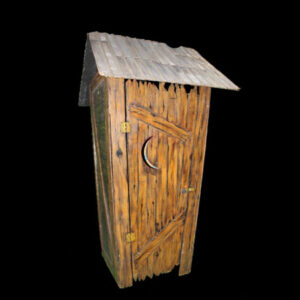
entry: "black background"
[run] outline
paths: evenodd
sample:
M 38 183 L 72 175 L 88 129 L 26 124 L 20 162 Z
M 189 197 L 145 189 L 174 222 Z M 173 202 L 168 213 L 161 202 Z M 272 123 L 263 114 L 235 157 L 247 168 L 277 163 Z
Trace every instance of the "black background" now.
M 38 197 L 38 206 L 34 205 L 42 225 L 35 225 L 39 231 L 36 241 L 42 241 L 34 252 L 38 261 L 37 277 L 42 293 L 52 293 L 67 296 L 84 295 L 91 299 L 104 297 L 156 297 L 160 295 L 192 297 L 192 292 L 204 299 L 214 299 L 218 297 L 229 297 L 235 299 L 248 299 L 262 283 L 263 266 L 256 263 L 260 252 L 257 228 L 259 210 L 258 204 L 264 196 L 260 190 L 263 170 L 260 165 L 265 150 L 260 145 L 265 138 L 262 117 L 268 102 L 261 81 L 267 65 L 260 63 L 267 58 L 264 45 L 270 37 L 269 27 L 262 26 L 263 14 L 250 7 L 234 9 L 174 4 L 162 9 L 161 3 L 156 4 L 148 3 L 136 5 L 122 2 L 111 7 L 79 5 L 66 9 L 46 9 L 48 14 L 35 15 L 34 22 L 27 31 L 27 38 L 35 40 L 36 48 L 31 53 L 36 63 L 35 76 L 32 83 L 40 87 L 39 95 L 32 105 L 32 111 L 36 118 L 28 121 L 32 126 L 37 146 L 31 151 L 38 167 L 35 176 L 35 193 Z M 164 42 L 173 47 L 184 46 L 193 48 L 241 88 L 240 92 L 212 89 L 207 146 L 199 216 L 191 275 L 177 277 L 178 269 L 170 273 L 135 283 L 133 287 L 119 290 L 101 256 L 97 216 L 90 118 L 89 108 L 77 107 L 86 35 L 90 31 L 99 31 Z

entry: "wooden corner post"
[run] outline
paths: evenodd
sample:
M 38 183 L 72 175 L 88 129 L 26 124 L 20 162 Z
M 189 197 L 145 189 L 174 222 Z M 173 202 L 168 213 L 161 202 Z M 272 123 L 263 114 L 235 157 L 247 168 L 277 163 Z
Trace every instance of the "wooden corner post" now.
M 184 229 L 183 239 L 179 272 L 179 275 L 184 275 L 190 273 L 191 269 L 194 247 L 195 236 L 196 230 L 199 207 L 200 200 L 201 186 L 203 174 L 204 160 L 205 156 L 206 142 L 208 122 L 210 102 L 210 95 L 211 89 L 208 87 L 201 87 L 199 95 L 197 112 L 197 116 L 195 124 L 194 135 L 193 140 L 194 142 L 190 175 L 190 186 L 195 187 L 195 191 L 189 194 L 186 218 Z
M 122 288 L 132 285 L 131 251 L 131 244 L 126 241 L 127 235 L 130 231 L 129 202 L 127 172 L 127 159 L 126 138 L 126 134 L 121 132 L 121 123 L 126 121 L 125 118 L 126 105 L 125 101 L 124 84 L 124 79 L 114 78 L 107 78 L 108 108 L 111 145 L 111 153 L 112 171 L 111 169 L 112 184 L 113 221 L 114 225 L 116 257 L 116 279 L 119 287 Z

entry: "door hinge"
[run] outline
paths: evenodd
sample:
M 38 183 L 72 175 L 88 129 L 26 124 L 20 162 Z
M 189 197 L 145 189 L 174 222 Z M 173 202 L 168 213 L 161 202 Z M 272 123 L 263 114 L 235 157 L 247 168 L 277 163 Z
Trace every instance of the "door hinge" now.
M 129 243 L 133 242 L 134 240 L 135 242 L 135 234 L 132 232 L 131 232 L 127 234 L 126 237 L 126 241 Z
M 183 188 L 182 193 L 192 192 L 196 189 L 194 187 L 190 187 L 185 189 L 184 190 Z
M 129 133 L 131 129 L 130 123 L 128 122 L 121 122 L 121 132 L 124 133 Z

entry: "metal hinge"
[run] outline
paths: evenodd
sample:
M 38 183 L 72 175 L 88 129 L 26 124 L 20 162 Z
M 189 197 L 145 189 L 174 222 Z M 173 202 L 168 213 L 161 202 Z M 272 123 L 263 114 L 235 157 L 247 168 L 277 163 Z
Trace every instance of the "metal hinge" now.
M 194 187 L 190 187 L 185 189 L 184 190 L 183 188 L 182 193 L 192 192 L 196 189 Z
M 131 129 L 130 123 L 128 122 L 121 122 L 121 132 L 124 133 L 129 133 Z
M 126 241 L 129 243 L 133 242 L 134 240 L 135 242 L 135 235 L 132 231 L 130 234 L 129 232 L 126 236 Z

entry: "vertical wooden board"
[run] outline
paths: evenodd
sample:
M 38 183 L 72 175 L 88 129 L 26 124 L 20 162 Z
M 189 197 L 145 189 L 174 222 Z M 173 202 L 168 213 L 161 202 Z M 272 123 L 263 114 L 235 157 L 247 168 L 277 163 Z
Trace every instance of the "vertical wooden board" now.
M 171 259 L 172 258 L 168 256 L 172 254 L 171 253 L 170 248 L 171 248 L 170 239 L 172 239 L 172 236 L 170 236 L 162 243 L 163 255 L 164 258 L 162 268 L 163 266 L 163 270 L 162 273 L 168 273 L 172 268 Z
M 203 171 L 205 152 L 208 121 L 210 98 L 210 88 L 205 87 L 201 87 L 200 91 L 197 118 L 195 125 L 194 138 L 194 150 L 192 159 L 190 183 L 195 187 L 195 192 L 189 195 L 188 203 L 188 207 L 184 229 L 183 244 L 181 254 L 181 260 L 180 264 L 179 275 L 190 274 L 194 247 L 194 243 L 197 221 L 199 207 L 201 186 Z
M 169 164 L 168 160 L 169 154 L 169 137 L 163 133 L 162 134 L 162 144 L 159 150 L 159 160 L 160 158 L 159 164 L 161 167 L 161 176 L 162 184 L 161 189 L 162 199 L 162 225 L 161 229 L 166 226 L 167 223 L 169 218 L 170 218 L 169 213 L 171 205 L 171 204 L 168 200 L 168 170 Z
M 184 159 L 186 155 L 188 157 L 189 149 L 185 146 L 189 143 L 182 144 L 184 143 L 178 143 L 178 147 L 177 152 L 178 152 L 177 157 L 177 166 L 178 164 L 177 171 L 177 182 L 178 182 L 176 190 L 175 189 L 176 195 L 176 213 L 177 215 L 181 213 L 182 213 L 186 206 L 186 204 L 182 196 L 182 191 L 184 188 L 183 184 L 185 179 L 183 178 L 184 174 L 183 172 L 184 172 L 185 167 L 184 163 L 188 162 Z M 186 154 L 187 151 L 187 155 Z
M 158 170 L 157 179 L 157 186 L 158 192 L 156 196 L 155 215 L 155 233 L 157 233 L 161 230 L 162 226 L 162 204 L 164 196 L 163 195 L 163 189 L 162 191 L 163 186 L 165 186 L 162 176 L 162 168 L 161 161 L 164 159 L 162 159 L 163 137 L 164 139 L 163 134 L 158 131 L 157 133 L 158 137 L 157 154 L 157 163 L 160 169 Z M 160 247 L 155 251 L 154 255 L 153 264 L 154 273 L 155 275 L 159 275 L 161 271 L 162 253 Z
M 98 223 L 99 227 L 100 236 L 101 248 L 103 244 L 104 243 L 102 231 L 103 230 L 102 225 L 100 218 L 101 217 L 100 196 L 101 198 L 100 193 L 102 193 L 101 187 L 99 186 L 100 184 L 99 179 L 100 181 L 100 176 L 99 171 L 100 173 L 98 159 L 97 160 L 96 140 L 95 134 L 94 121 L 93 112 L 91 112 L 92 130 L 93 147 L 94 165 L 95 180 L 96 186 L 97 206 Z M 91 109 L 92 111 L 92 106 Z
M 174 262 L 174 258 L 175 256 L 173 250 L 174 252 L 174 247 L 173 249 L 174 243 L 173 244 L 174 237 L 174 233 L 168 237 L 164 242 L 165 259 L 166 261 L 165 266 L 164 273 L 167 273 L 171 271 L 175 265 Z
M 154 273 L 157 277 L 161 272 L 161 262 L 160 258 L 162 254 L 162 252 L 161 247 L 157 247 L 157 248 L 154 253 L 155 254 L 153 254 L 155 258 L 154 257 L 153 268 Z
M 175 84 L 175 98 L 176 96 L 175 105 L 175 124 L 179 125 L 181 121 L 182 114 L 181 113 L 181 109 L 183 109 L 183 107 L 181 105 L 181 89 L 179 84 Z
M 165 220 L 167 217 L 167 204 L 168 206 L 167 197 L 167 169 L 168 149 L 167 145 L 168 137 L 163 133 L 159 131 L 158 154 L 158 165 L 160 169 L 158 173 L 158 189 L 159 193 L 157 194 L 156 217 L 156 233 L 160 232 L 165 225 Z M 159 252 L 155 263 L 156 265 L 155 270 L 156 268 L 156 273 L 160 273 L 164 270 L 165 262 L 165 253 L 163 245 L 162 245 Z
M 183 150 L 179 149 L 181 155 L 182 152 L 182 159 L 181 178 L 179 194 L 178 205 L 178 211 L 182 212 L 187 209 L 187 201 L 189 193 L 183 193 L 182 190 L 189 188 L 189 183 L 191 163 L 191 158 L 193 150 L 194 144 L 194 134 L 192 137 L 185 142 Z M 184 119 L 185 124 L 181 123 L 191 131 L 194 129 L 193 127 L 196 121 L 197 111 L 197 89 L 193 89 L 188 96 L 184 88 L 181 91 L 181 97 L 182 105 L 186 107 L 186 116 Z
M 194 88 L 190 90 L 190 92 L 188 96 L 188 109 L 186 122 L 186 128 L 191 131 L 195 130 L 194 129 L 197 111 L 197 87 L 194 87 Z
M 200 201 L 201 189 L 203 174 L 205 154 L 207 137 L 207 132 L 209 115 L 210 101 L 210 93 L 211 89 L 206 87 L 202 87 L 200 92 L 199 107 L 198 114 L 201 113 L 199 117 L 201 121 L 197 125 L 195 132 L 200 132 L 195 138 L 195 144 L 199 145 L 195 150 L 194 157 L 195 155 L 195 162 L 199 162 L 198 169 L 193 165 L 191 172 L 191 184 L 195 186 L 194 203 L 193 215 L 190 236 L 190 254 L 191 259 L 192 257 L 194 249 L 194 244 L 197 222 L 199 210 Z M 198 170 L 201 170 L 201 178 L 198 174 Z M 192 258 L 188 264 L 190 264 L 189 268 L 191 268 Z
M 178 154 L 177 155 L 177 175 L 176 173 L 177 179 L 177 185 L 175 189 L 176 195 L 175 211 L 175 215 L 180 215 L 183 211 L 186 205 L 185 203 L 181 203 L 181 192 L 182 188 L 181 184 L 182 180 L 182 172 L 183 168 L 182 164 L 183 162 L 184 148 L 184 144 L 182 143 L 178 143 L 177 150 Z M 182 237 L 182 226 L 179 226 L 181 227 L 175 231 L 173 240 L 174 246 L 174 260 L 173 264 L 178 265 L 180 249 L 181 249 Z
M 158 114 L 159 108 L 159 97 L 158 88 L 153 84 L 151 84 L 151 94 L 150 92 L 151 97 L 150 101 L 151 105 L 151 110 L 154 112 L 152 113 Z
M 180 185 L 178 203 L 178 208 L 177 208 L 179 212 L 183 212 L 187 207 L 187 201 L 189 193 L 182 192 L 182 190 L 189 188 L 189 184 L 191 161 L 191 156 L 193 151 L 194 139 L 194 134 L 192 137 L 186 141 L 184 145 L 184 149 L 179 148 L 180 154 L 182 153 L 182 163 Z M 197 90 L 196 88 L 191 91 L 189 95 L 186 94 L 185 90 L 181 90 L 182 100 L 182 104 L 187 107 L 186 112 L 187 117 L 185 118 L 186 122 L 185 126 L 192 131 L 193 129 L 193 125 L 196 121 L 197 105 Z
M 108 109 L 110 120 L 111 155 L 112 165 L 113 194 L 114 216 L 114 225 L 116 241 L 117 261 L 118 284 L 121 288 L 133 285 L 132 284 L 131 249 L 130 247 L 130 243 L 126 243 L 126 235 L 130 232 L 129 215 L 128 183 L 127 180 L 127 160 L 126 137 L 124 133 L 121 134 L 120 125 L 125 119 L 125 106 L 124 83 L 124 79 L 109 78 L 107 79 L 108 103 Z
M 155 188 L 155 180 L 153 183 L 153 176 L 150 172 L 149 166 L 145 166 L 147 172 L 147 176 L 146 205 L 146 224 L 145 231 L 146 241 L 150 240 L 153 236 L 152 224 L 154 213 Z M 153 162 L 153 157 L 155 156 L 153 152 L 152 146 L 153 142 L 153 137 L 148 143 L 148 147 L 147 152 L 149 160 Z M 151 257 L 149 256 L 147 260 L 147 274 L 149 277 L 152 271 L 151 258 Z M 149 126 L 148 131 L 148 137 L 153 136 L 153 130 L 151 126 Z
M 156 202 L 157 194 L 157 187 L 159 172 L 159 170 L 155 170 L 148 168 L 149 173 L 148 180 L 148 200 L 151 200 L 151 221 L 149 225 L 150 235 L 151 237 L 155 235 L 155 216 L 157 201 Z M 152 138 L 148 145 L 148 157 L 151 162 L 155 165 L 157 165 L 158 157 L 159 132 L 159 131 L 151 126 L 149 128 L 149 137 L 152 136 Z M 149 89 L 148 94 L 149 108 L 156 114 L 158 110 L 158 93 L 156 86 L 150 83 L 148 87 Z
M 147 275 L 147 260 L 146 260 L 141 263 L 140 264 L 138 268 L 139 272 L 138 275 L 139 280 L 145 280 L 145 279 Z
M 149 228 L 151 220 L 151 204 L 149 201 L 149 172 L 148 168 L 141 158 L 141 164 L 143 164 L 143 172 L 139 176 L 145 176 L 146 183 L 145 184 L 145 189 L 143 192 L 143 205 L 144 211 L 141 212 L 142 216 L 142 229 L 143 235 L 141 239 L 141 246 L 145 245 L 147 241 L 151 238 L 149 235 L 150 228 Z M 143 106 L 143 107 L 148 108 L 151 106 L 150 99 L 150 83 L 145 81 L 146 82 L 140 82 L 140 97 L 137 102 Z M 147 260 L 146 260 L 141 271 L 141 275 L 143 279 L 149 274 L 148 265 Z M 151 126 L 147 125 L 147 130 L 144 136 L 144 139 L 140 141 L 140 145 L 143 145 L 146 139 L 151 136 Z M 141 149 L 140 153 L 143 151 Z
M 138 81 L 138 95 L 136 101 L 136 103 L 138 103 L 145 107 L 148 107 L 148 100 L 145 96 L 146 91 L 146 87 L 145 87 L 147 83 L 145 81 L 145 83 L 141 81 Z
M 158 106 L 158 114 L 162 117 L 166 119 L 167 118 L 168 108 L 168 93 L 166 89 L 165 88 L 165 84 L 161 82 L 159 84 L 159 89 Z
M 185 128 L 186 127 L 187 111 L 187 105 L 188 103 L 187 98 L 187 94 L 185 89 L 183 85 L 182 84 L 179 88 L 178 86 L 178 105 L 177 110 L 178 108 L 178 113 L 179 117 L 178 124 L 180 127 Z
M 157 200 L 157 196 L 160 191 L 158 189 L 158 178 L 159 170 L 155 170 L 151 169 L 148 175 L 148 203 L 150 203 L 151 210 L 149 211 L 150 215 L 150 218 L 148 226 L 149 237 L 151 238 L 155 236 L 156 230 L 156 222 Z M 159 131 L 151 127 L 151 133 L 149 132 L 150 135 L 153 136 L 149 145 L 148 152 L 148 156 L 151 162 L 157 165 L 158 151 L 158 145 Z M 151 278 L 154 271 L 154 265 L 157 258 L 154 253 L 148 257 L 148 265 L 149 275 Z
M 116 262 L 113 262 L 114 254 L 114 241 L 112 232 L 113 232 L 111 220 L 112 216 L 111 193 L 110 192 L 111 187 L 110 172 L 110 166 L 111 162 L 109 152 L 109 130 L 107 122 L 107 94 L 105 88 L 105 81 L 101 81 L 99 76 L 96 76 L 90 86 L 90 98 L 91 116 L 93 135 L 94 153 L 95 169 L 96 175 L 97 197 L 98 217 L 100 228 L 100 233 L 102 254 L 106 256 L 106 262 L 108 262 L 111 271 Z
M 172 83 L 169 87 L 168 91 L 167 106 L 167 117 L 168 121 L 175 124 L 177 120 L 177 113 L 176 109 L 177 103 L 177 99 L 175 91 L 175 87 Z
M 183 85 L 181 85 L 179 92 L 178 102 L 179 104 L 179 121 L 178 125 L 181 127 L 185 128 L 186 126 L 187 115 L 188 103 L 188 97 L 185 89 Z
M 167 201 L 166 203 L 167 189 L 167 156 L 166 158 L 167 152 L 167 139 L 166 135 L 161 132 L 158 132 L 158 145 L 157 152 L 158 154 L 157 159 L 157 163 L 159 167 L 158 174 L 158 189 L 159 193 L 157 195 L 156 202 L 155 223 L 156 233 L 160 232 L 164 225 L 163 221 L 165 217 L 166 211 L 166 207 Z
M 146 174 L 147 178 L 147 187 L 146 191 L 145 210 L 144 212 L 145 216 L 145 229 L 144 233 L 145 239 L 145 244 L 152 237 L 151 234 L 151 212 L 152 208 L 151 197 L 151 189 L 150 182 L 151 180 L 149 172 L 150 171 L 143 161 Z M 142 85 L 143 96 L 140 100 L 140 103 L 146 108 L 150 108 L 151 106 L 151 83 L 149 82 L 143 82 Z M 148 263 L 150 258 L 148 257 L 146 260 L 144 269 L 145 268 L 143 276 L 148 275 L 146 276 L 150 276 L 151 270 L 151 265 Z M 152 127 L 148 125 L 147 135 L 144 140 L 143 143 L 144 145 L 145 140 L 151 136 L 152 136 Z M 151 140 L 148 144 L 148 153 L 152 154 L 151 148 L 152 142 L 151 144 Z
M 159 170 L 156 170 L 148 168 L 149 173 L 148 174 L 148 190 L 147 188 L 148 193 L 147 197 L 149 218 L 148 221 L 148 235 L 149 239 L 155 236 L 156 230 L 155 224 L 156 220 L 157 193 L 160 191 L 157 188 L 158 180 L 158 176 Z M 151 162 L 157 165 L 158 149 L 158 141 L 159 131 L 151 127 L 149 129 L 149 136 L 152 136 L 152 138 L 148 145 L 149 145 L 148 150 L 148 157 Z M 152 277 L 153 271 L 153 267 L 154 261 L 156 257 L 153 254 L 148 257 L 148 265 L 149 277 Z
M 174 216 L 182 213 L 186 207 L 186 203 L 182 200 L 181 193 L 182 189 L 183 163 L 185 153 L 189 154 L 190 150 L 189 146 L 191 145 L 189 143 L 190 139 L 184 143 L 181 142 L 176 144 L 174 158 L 177 161 L 176 170 L 174 170 L 174 175 L 175 173 L 177 178 L 174 190 L 176 202 L 174 208 Z M 185 90 L 183 86 L 177 84 L 175 85 L 176 91 L 176 101 L 175 110 L 176 122 L 179 126 L 184 128 L 186 126 L 187 110 L 187 95 Z M 178 265 L 179 261 L 181 247 L 182 241 L 182 226 L 180 226 L 173 235 L 173 243 L 172 247 L 173 255 L 173 266 Z
M 170 137 L 168 137 L 168 151 L 167 164 L 168 162 L 167 171 L 167 200 L 168 198 L 167 205 L 167 209 L 166 214 L 165 225 L 167 225 L 174 217 L 174 208 L 175 210 L 174 204 L 175 200 L 174 185 L 176 183 L 176 179 L 174 175 L 174 171 L 176 167 L 177 163 L 174 156 L 175 156 L 176 142 L 174 138 Z
M 184 227 L 182 224 L 177 230 L 176 235 L 177 233 L 177 239 L 176 250 L 175 265 L 179 265 L 180 261 L 181 250 L 182 246 L 182 242 L 183 232 Z
M 138 190 L 138 227 L 137 232 L 138 236 L 137 241 L 138 247 L 138 251 L 141 250 L 147 241 L 146 233 L 147 225 L 147 176 L 146 167 L 141 154 L 142 152 L 142 147 L 145 141 L 148 136 L 148 126 L 142 122 L 138 122 L 138 143 L 137 148 L 138 146 L 138 185 L 139 183 Z M 143 277 L 143 273 L 139 275 Z
M 131 117 L 129 110 L 129 105 L 134 102 L 137 96 L 138 89 L 138 85 L 136 80 L 132 81 L 128 80 L 126 83 L 127 120 L 131 125 L 131 131 L 129 135 L 127 135 L 127 147 L 128 153 L 127 151 L 129 165 L 128 166 L 129 188 L 130 210 L 131 231 L 135 233 L 137 238 L 138 236 L 137 228 L 139 228 L 138 223 L 138 159 L 139 154 L 137 145 L 138 139 L 138 123 L 136 119 Z M 136 253 L 138 248 L 137 247 L 137 241 L 134 241 L 131 245 L 132 253 Z M 137 269 L 132 261 L 133 276 L 134 280 L 137 280 Z
M 169 162 L 168 171 L 168 218 L 166 224 L 168 224 L 171 220 L 175 218 L 176 214 L 177 200 L 177 192 L 176 194 L 178 184 L 177 180 L 178 180 L 177 174 L 178 160 L 178 154 L 177 156 L 178 148 L 178 142 L 174 138 L 168 137 L 168 164 Z M 176 233 L 166 241 L 169 250 L 167 254 L 166 265 L 167 263 L 167 270 L 170 270 L 174 264 L 174 251 L 176 248 Z

